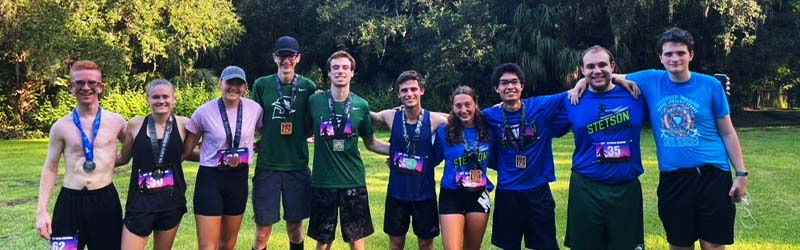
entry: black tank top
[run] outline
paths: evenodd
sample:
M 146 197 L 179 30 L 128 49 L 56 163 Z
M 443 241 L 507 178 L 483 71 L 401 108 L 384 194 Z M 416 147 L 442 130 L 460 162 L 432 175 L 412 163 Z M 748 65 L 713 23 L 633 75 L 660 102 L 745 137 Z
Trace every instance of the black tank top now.
M 132 151 L 132 168 L 128 194 L 128 198 L 126 204 L 126 210 L 142 212 L 157 212 L 169 210 L 180 207 L 184 207 L 186 203 L 185 196 L 186 185 L 181 164 L 181 156 L 183 149 L 183 144 L 180 135 L 176 119 L 173 119 L 173 128 L 167 139 L 169 140 L 164 157 L 164 167 L 169 169 L 173 172 L 174 186 L 172 190 L 153 193 L 149 193 L 141 190 L 138 186 L 138 178 L 140 171 L 151 171 L 155 170 L 156 160 L 153 156 L 151 142 L 147 132 L 147 122 L 151 115 L 147 115 L 141 127 L 134 140 Z M 159 140 L 159 146 L 163 139 Z

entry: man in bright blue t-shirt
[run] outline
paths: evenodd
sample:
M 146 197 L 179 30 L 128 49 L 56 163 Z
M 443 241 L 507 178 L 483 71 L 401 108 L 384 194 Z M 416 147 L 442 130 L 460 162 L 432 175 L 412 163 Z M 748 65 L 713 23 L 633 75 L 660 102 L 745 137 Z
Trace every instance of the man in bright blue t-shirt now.
M 641 185 L 637 177 L 643 173 L 640 150 L 640 130 L 646 115 L 644 108 L 645 102 L 641 99 L 634 99 L 627 91 L 611 82 L 611 74 L 614 70 L 615 64 L 612 53 L 604 47 L 594 46 L 584 51 L 580 64 L 581 71 L 588 81 L 588 91 L 578 104 L 573 106 L 568 103 L 570 99 L 563 99 L 564 108 L 560 113 L 556 122 L 556 130 L 562 130 L 564 134 L 570 127 L 574 134 L 575 150 L 573 156 L 567 215 L 567 227 L 564 245 L 574 250 L 595 249 L 644 249 L 642 199 Z
M 689 71 L 689 64 L 694 56 L 693 37 L 688 31 L 677 28 L 672 28 L 659 35 L 657 45 L 660 61 L 666 70 L 647 70 L 620 76 L 637 83 L 646 99 L 656 144 L 660 175 L 660 181 L 657 193 L 659 212 L 671 250 L 694 249 L 694 244 L 699 238 L 702 249 L 724 249 L 726 245 L 733 244 L 733 228 L 735 220 L 735 207 L 733 202 L 738 201 L 746 194 L 747 177 L 748 173 L 745 167 L 737 134 L 731 122 L 729 109 L 724 90 L 719 81 L 711 76 Z M 735 171 L 735 179 L 731 180 L 731 163 Z
M 489 166 L 497 166 L 498 176 L 492 234 L 492 244 L 504 249 L 519 249 L 524 235 L 526 248 L 541 249 L 558 249 L 555 232 L 555 205 L 548 182 L 555 181 L 552 142 L 553 132 L 550 123 L 562 108 L 566 93 L 521 99 L 522 91 L 525 85 L 525 75 L 517 64 L 507 63 L 497 66 L 494 70 L 491 80 L 495 90 L 501 96 L 502 104 L 482 110 L 490 129 L 493 149 L 498 159 Z

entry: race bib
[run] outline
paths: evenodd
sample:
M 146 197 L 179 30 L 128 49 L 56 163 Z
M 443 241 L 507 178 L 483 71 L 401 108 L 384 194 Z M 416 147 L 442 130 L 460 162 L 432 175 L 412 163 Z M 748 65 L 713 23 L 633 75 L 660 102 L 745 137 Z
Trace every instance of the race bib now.
M 168 169 L 166 170 L 144 171 L 139 171 L 138 180 L 138 186 L 142 191 L 155 192 L 163 191 L 172 189 L 174 185 L 174 179 L 173 172 Z
M 49 248 L 51 250 L 77 250 L 78 248 L 78 240 L 77 236 L 68 236 L 64 237 L 51 237 Z
M 472 170 L 468 171 L 460 171 L 456 172 L 455 180 L 458 184 L 460 188 L 470 191 L 475 191 L 482 190 L 486 187 L 487 181 L 486 176 L 484 175 L 482 170 Z
M 606 142 L 594 143 L 597 162 L 625 162 L 630 160 L 630 141 L 614 141 L 612 142 Z
M 418 156 L 410 155 L 404 153 L 396 152 L 393 157 L 394 165 L 400 173 L 412 175 L 418 175 L 422 173 L 423 169 L 423 165 L 424 161 L 422 157 Z
M 235 168 L 241 165 L 248 164 L 249 162 L 249 148 L 237 148 L 235 149 L 222 149 L 217 151 L 216 156 L 219 168 Z

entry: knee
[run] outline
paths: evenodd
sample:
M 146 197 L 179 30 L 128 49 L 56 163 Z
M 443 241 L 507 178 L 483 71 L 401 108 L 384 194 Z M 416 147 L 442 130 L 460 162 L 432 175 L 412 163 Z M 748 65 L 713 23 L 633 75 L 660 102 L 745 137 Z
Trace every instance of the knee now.
M 405 246 L 405 242 L 404 239 L 396 239 L 392 238 L 390 241 L 390 249 L 393 250 L 403 250 Z

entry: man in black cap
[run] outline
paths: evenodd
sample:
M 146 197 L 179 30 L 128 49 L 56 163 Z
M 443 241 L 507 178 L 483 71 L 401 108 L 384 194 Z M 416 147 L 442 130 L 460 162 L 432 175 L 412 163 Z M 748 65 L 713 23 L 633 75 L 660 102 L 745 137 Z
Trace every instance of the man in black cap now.
M 252 198 L 256 228 L 253 249 L 265 249 L 268 243 L 273 225 L 280 220 L 280 201 L 283 200 L 284 213 L 283 218 L 287 223 L 287 231 L 290 242 L 290 249 L 303 249 L 304 238 L 302 221 L 309 217 L 311 194 L 310 171 L 308 165 L 309 156 L 306 140 L 311 134 L 307 104 L 309 97 L 316 89 L 316 85 L 312 80 L 295 73 L 295 66 L 300 62 L 301 56 L 299 44 L 294 37 L 284 36 L 276 40 L 272 57 L 278 69 L 276 74 L 260 77 L 253 84 L 252 99 L 261 105 L 264 110 L 261 131 L 262 141 L 258 155 L 253 184 Z

